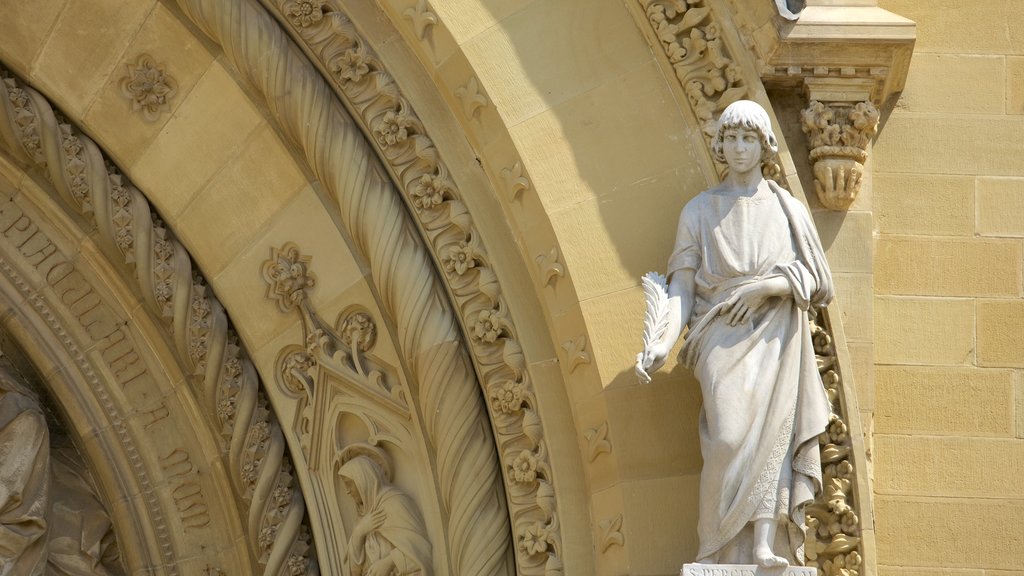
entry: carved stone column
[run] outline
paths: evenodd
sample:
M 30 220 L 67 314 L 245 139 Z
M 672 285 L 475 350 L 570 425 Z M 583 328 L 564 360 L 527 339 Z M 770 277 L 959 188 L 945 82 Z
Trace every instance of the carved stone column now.
M 810 104 L 802 113 L 802 128 L 807 136 L 817 195 L 824 206 L 833 210 L 848 210 L 858 193 L 870 142 L 878 127 L 879 108 L 903 90 L 917 29 L 913 22 L 878 7 L 874 0 L 808 0 L 796 21 L 777 17 L 769 23 L 747 22 L 748 33 L 761 70 L 761 77 L 767 88 L 781 90 L 802 90 Z

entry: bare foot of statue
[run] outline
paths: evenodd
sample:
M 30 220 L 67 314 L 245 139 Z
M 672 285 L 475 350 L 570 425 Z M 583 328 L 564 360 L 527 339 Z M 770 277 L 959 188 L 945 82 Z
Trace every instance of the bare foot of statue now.
M 765 568 L 786 567 L 789 565 L 788 561 L 784 558 L 774 555 L 771 550 L 767 545 L 760 545 L 754 547 L 754 557 L 757 564 Z
M 753 553 L 755 561 L 758 565 L 766 568 L 787 567 L 789 563 L 785 558 L 773 554 L 769 542 L 774 541 L 777 525 L 775 521 L 768 519 L 759 519 L 754 522 L 754 543 Z

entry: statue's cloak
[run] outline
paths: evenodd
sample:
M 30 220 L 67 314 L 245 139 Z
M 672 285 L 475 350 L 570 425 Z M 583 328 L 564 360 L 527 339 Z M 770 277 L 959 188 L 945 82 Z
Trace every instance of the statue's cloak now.
M 675 249 L 669 263 L 668 275 L 683 269 L 695 270 L 695 303 L 681 357 L 700 382 L 704 401 L 700 419 L 700 440 L 704 462 L 700 487 L 699 560 L 723 562 L 751 562 L 750 521 L 763 518 L 783 519 L 788 529 L 778 535 L 788 542 L 788 550 L 775 549 L 797 564 L 803 561 L 804 508 L 821 489 L 821 467 L 817 436 L 827 427 L 831 410 L 818 373 L 809 326 L 809 310 L 827 305 L 833 294 L 832 280 L 818 236 L 805 206 L 771 181 L 748 198 L 705 191 L 688 203 L 681 213 Z M 770 298 L 754 316 L 742 325 L 730 326 L 727 315 L 719 315 L 725 301 L 740 287 L 769 277 L 783 277 L 790 283 L 792 298 Z

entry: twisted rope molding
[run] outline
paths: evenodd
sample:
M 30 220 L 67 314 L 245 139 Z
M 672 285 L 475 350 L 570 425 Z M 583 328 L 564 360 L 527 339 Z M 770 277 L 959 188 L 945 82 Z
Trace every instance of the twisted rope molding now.
M 281 428 L 270 411 L 255 368 L 245 351 L 223 308 L 181 244 L 163 224 L 143 194 L 123 176 L 92 140 L 60 115 L 46 98 L 0 66 L 0 76 L 6 97 L 0 96 L 0 140 L 17 159 L 41 169 L 66 203 L 96 226 L 102 250 L 133 272 L 148 310 L 161 319 L 172 340 L 178 359 L 207 418 L 219 437 L 222 453 L 241 511 L 250 547 L 263 574 L 295 576 L 320 574 L 304 524 L 305 502 L 294 477 Z
M 337 76 L 347 82 L 346 100 L 377 146 L 376 153 L 322 76 L 269 13 L 255 1 L 178 0 L 179 6 L 188 18 L 219 45 L 242 77 L 264 97 L 273 118 L 305 155 L 307 163 L 336 201 L 343 224 L 359 252 L 369 261 L 372 280 L 379 287 L 382 309 L 395 320 L 403 354 L 414 378 L 429 441 L 435 449 L 442 504 L 448 515 L 448 534 L 453 573 L 470 576 L 509 573 L 509 512 L 518 541 L 516 558 L 519 574 L 561 574 L 560 539 L 546 450 L 523 354 L 486 254 L 475 233 L 472 220 L 433 145 L 405 99 L 335 3 L 326 8 L 320 0 L 278 2 L 290 21 L 320 42 L 319 50 L 330 52 Z M 471 336 L 469 349 L 480 371 L 475 372 L 453 311 L 422 236 L 442 264 L 459 313 Z M 489 421 L 477 387 L 476 373 L 491 404 Z M 531 471 L 516 476 L 514 466 L 524 452 Z M 377 159 L 378 152 L 396 177 L 398 190 Z

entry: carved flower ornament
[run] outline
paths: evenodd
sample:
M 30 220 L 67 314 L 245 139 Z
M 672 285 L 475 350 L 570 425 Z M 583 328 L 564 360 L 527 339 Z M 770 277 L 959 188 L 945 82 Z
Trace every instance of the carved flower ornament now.
M 342 80 L 354 83 L 360 82 L 365 75 L 369 73 L 369 67 L 367 59 L 364 53 L 360 51 L 349 49 L 330 62 L 330 67 L 332 74 Z
M 431 174 L 424 174 L 412 189 L 411 193 L 413 205 L 419 210 L 423 210 L 433 208 L 440 205 L 443 201 L 446 193 L 449 193 L 450 186 L 442 177 Z
M 547 551 L 551 535 L 546 526 L 539 522 L 535 522 L 522 528 L 519 533 L 518 545 L 521 551 L 530 556 L 541 554 Z
M 464 274 L 470 269 L 475 267 L 477 254 L 476 250 L 465 241 L 461 241 L 456 245 L 452 245 L 447 247 L 442 258 L 442 266 L 448 274 L 454 274 L 460 276 Z
M 294 0 L 287 3 L 285 7 L 285 12 L 290 22 L 295 26 L 305 28 L 322 20 L 324 0 Z
M 371 316 L 364 312 L 356 312 L 346 317 L 339 330 L 344 340 L 351 346 L 365 352 L 371 349 L 375 343 L 376 333 L 376 326 Z
M 317 279 L 314 274 L 307 269 L 312 257 L 301 255 L 298 249 L 294 244 L 288 243 L 279 249 L 271 248 L 271 259 L 265 262 L 262 268 L 263 277 L 268 284 L 268 298 L 276 300 L 281 310 L 287 312 L 299 304 L 305 296 L 305 290 L 314 287 Z
M 502 323 L 495 310 L 484 310 L 479 313 L 478 319 L 473 329 L 473 338 L 478 341 L 488 343 L 494 343 L 501 334 L 502 328 Z
M 381 119 L 377 123 L 373 130 L 375 139 L 383 150 L 391 146 L 404 142 L 408 136 L 407 128 L 412 124 L 410 117 L 403 111 L 388 110 Z
M 162 67 L 157 66 L 152 57 L 147 54 L 142 54 L 136 64 L 127 64 L 128 75 L 121 80 L 120 85 L 122 94 L 130 100 L 132 112 L 141 111 L 144 118 L 148 121 L 155 121 L 162 111 L 169 110 L 169 100 L 176 94 L 177 86 L 175 81 L 166 73 Z
M 537 477 L 537 471 L 538 461 L 536 455 L 528 450 L 522 450 L 509 467 L 510 476 L 514 482 L 521 484 L 528 484 L 534 482 Z
M 523 406 L 525 398 L 525 386 L 522 382 L 506 381 L 490 393 L 492 404 L 502 413 L 510 415 L 521 410 Z

